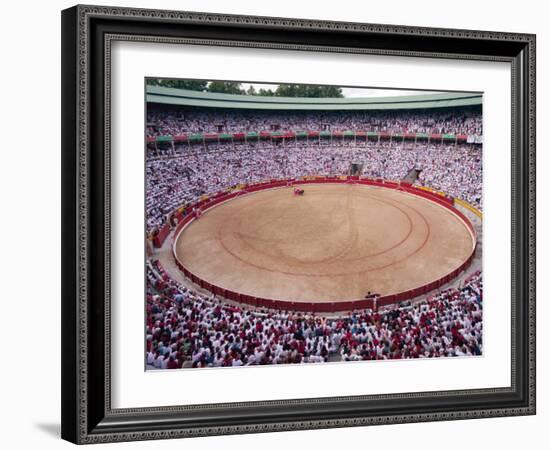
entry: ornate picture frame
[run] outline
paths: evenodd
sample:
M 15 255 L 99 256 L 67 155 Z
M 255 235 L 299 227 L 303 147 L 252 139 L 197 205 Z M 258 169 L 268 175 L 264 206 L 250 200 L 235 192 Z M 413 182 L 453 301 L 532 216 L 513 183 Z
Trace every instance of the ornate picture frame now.
M 463 419 L 535 414 L 535 35 L 523 34 L 291 19 L 91 6 L 76 6 L 62 12 L 62 438 L 78 444 L 199 436 Z M 122 409 L 113 409 L 111 399 L 111 305 L 110 157 L 111 46 L 115 41 L 153 42 L 163 44 L 187 44 L 359 54 L 508 62 L 511 66 L 512 141 L 511 208 L 512 243 L 511 382 L 510 387 L 412 393 L 330 397 Z

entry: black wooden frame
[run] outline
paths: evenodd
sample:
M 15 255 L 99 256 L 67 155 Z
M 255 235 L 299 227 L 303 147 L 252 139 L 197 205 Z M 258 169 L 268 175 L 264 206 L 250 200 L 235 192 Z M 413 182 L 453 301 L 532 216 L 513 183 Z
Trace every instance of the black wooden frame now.
M 535 35 L 521 34 L 241 16 L 89 6 L 76 6 L 62 12 L 62 437 L 76 443 L 84 443 L 334 427 L 535 414 Z M 110 399 L 110 152 L 110 43 L 114 40 L 132 40 L 254 47 L 445 58 L 508 61 L 512 67 L 512 330 L 512 385 L 508 388 L 406 394 L 287 400 L 228 404 L 141 408 L 122 410 L 112 409 Z

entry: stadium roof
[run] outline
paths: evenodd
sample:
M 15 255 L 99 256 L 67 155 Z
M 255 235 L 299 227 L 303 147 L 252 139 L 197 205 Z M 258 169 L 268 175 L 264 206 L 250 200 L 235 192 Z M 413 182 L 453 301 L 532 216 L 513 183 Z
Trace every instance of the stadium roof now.
M 203 107 L 242 109 L 289 110 L 378 110 L 435 108 L 469 106 L 482 104 L 482 93 L 430 93 L 418 95 L 408 95 L 387 97 L 343 98 L 309 98 L 275 97 L 213 93 L 153 86 L 147 86 L 146 93 L 147 102 L 158 104 Z

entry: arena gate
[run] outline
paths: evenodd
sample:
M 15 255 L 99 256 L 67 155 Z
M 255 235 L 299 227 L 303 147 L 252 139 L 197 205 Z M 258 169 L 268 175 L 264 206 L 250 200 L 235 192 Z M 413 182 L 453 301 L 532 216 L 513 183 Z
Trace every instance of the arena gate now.
M 364 163 L 365 162 L 351 162 L 350 165 L 348 174 L 351 176 L 361 176 L 363 171 Z

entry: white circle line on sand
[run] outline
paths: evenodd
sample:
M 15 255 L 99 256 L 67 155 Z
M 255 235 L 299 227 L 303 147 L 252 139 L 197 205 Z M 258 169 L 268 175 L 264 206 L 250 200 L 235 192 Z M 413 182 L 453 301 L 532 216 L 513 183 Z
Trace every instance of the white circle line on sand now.
M 476 237 L 470 228 L 459 215 L 454 212 L 452 207 L 447 207 L 437 202 L 423 196 L 411 192 L 405 191 L 388 186 L 388 187 L 368 185 L 360 183 L 348 183 L 352 185 L 360 185 L 378 190 L 385 190 L 390 189 L 401 193 L 408 197 L 422 198 L 431 205 L 435 204 L 447 212 L 450 212 L 454 218 L 458 220 L 468 232 L 472 241 L 472 251 L 474 251 L 476 246 Z M 268 191 L 286 189 L 290 186 L 279 186 L 271 187 L 267 186 L 263 189 L 251 192 L 242 191 L 244 195 L 237 195 L 231 198 L 226 199 L 207 208 L 203 214 L 207 214 L 218 206 L 223 205 L 233 200 L 242 198 L 244 196 L 248 197 L 254 194 L 264 193 Z M 178 231 L 174 238 L 172 245 L 172 253 L 177 262 L 183 267 L 186 267 L 182 263 L 177 254 L 176 247 L 181 235 L 190 224 L 197 219 L 192 219 Z M 333 183 L 296 183 L 304 186 L 311 185 L 320 185 L 329 186 Z M 201 276 L 200 279 L 211 285 L 215 285 L 215 283 L 211 283 L 208 279 Z M 279 301 L 281 299 L 270 299 L 265 296 L 261 296 L 262 299 Z M 426 283 L 422 283 L 418 286 L 406 290 L 415 289 L 426 285 Z M 338 300 L 341 301 L 355 301 L 359 299 L 352 299 L 350 300 Z M 341 183 L 334 183 L 334 185 L 347 184 L 343 182 Z M 295 302 L 307 302 L 298 300 Z M 253 294 L 244 294 L 254 296 Z M 454 268 L 450 273 L 454 272 Z

